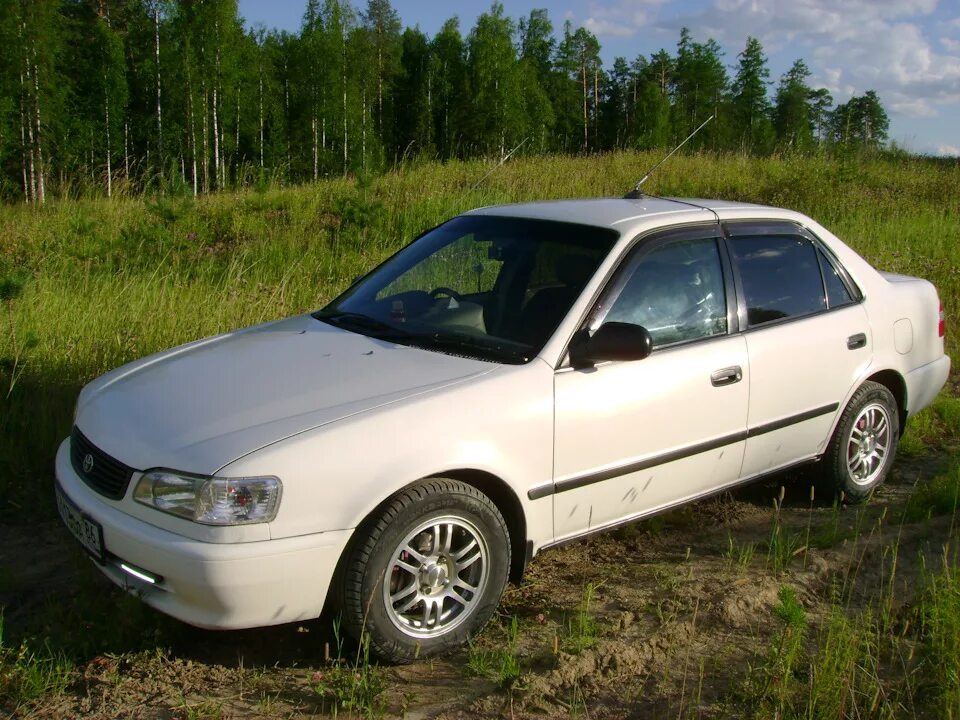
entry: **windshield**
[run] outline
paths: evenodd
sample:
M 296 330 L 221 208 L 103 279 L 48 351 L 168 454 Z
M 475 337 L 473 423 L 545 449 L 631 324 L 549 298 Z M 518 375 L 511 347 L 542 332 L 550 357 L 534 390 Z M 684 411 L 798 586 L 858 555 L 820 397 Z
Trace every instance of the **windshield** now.
M 523 363 L 535 356 L 551 336 L 618 237 L 611 229 L 542 220 L 477 215 L 458 217 L 424 234 L 314 315 L 317 319 L 358 333 L 433 350 L 502 362 Z

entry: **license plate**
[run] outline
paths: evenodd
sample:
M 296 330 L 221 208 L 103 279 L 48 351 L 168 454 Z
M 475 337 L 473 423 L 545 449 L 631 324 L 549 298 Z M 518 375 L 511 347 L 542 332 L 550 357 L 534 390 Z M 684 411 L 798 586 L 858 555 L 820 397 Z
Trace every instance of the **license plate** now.
M 86 515 L 68 499 L 60 488 L 56 486 L 56 497 L 59 513 L 64 523 L 83 548 L 95 558 L 100 563 L 104 563 L 103 536 L 102 526 L 97 522 Z

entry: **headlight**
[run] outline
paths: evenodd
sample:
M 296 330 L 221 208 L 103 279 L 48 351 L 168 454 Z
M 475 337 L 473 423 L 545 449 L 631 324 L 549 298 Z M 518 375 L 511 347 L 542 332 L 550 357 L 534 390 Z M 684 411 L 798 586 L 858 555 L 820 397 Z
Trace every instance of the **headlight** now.
M 200 523 L 214 525 L 230 525 L 269 522 L 275 518 L 278 509 L 282 488 L 280 480 L 274 477 L 227 478 L 194 476 L 167 470 L 153 470 L 144 474 L 136 486 L 134 493 L 135 500 L 156 509 Z

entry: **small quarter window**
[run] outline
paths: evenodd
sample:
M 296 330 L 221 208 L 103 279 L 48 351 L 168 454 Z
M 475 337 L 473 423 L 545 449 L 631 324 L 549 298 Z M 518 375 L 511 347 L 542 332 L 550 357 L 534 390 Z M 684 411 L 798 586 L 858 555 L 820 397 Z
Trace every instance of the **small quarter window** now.
M 821 311 L 827 307 L 816 249 L 810 240 L 799 236 L 775 236 L 761 235 L 737 237 L 731 240 L 731 247 L 743 287 L 747 306 L 748 324 L 754 326 L 785 319 L 799 317 Z
M 823 252 L 818 250 L 818 255 L 822 269 L 827 293 L 827 297 L 830 309 L 840 307 L 854 303 L 855 300 L 841 277 L 837 267 L 826 256 Z
M 711 238 L 674 241 L 656 248 L 639 258 L 604 320 L 630 323 L 643 326 L 648 330 L 656 347 L 727 333 L 726 304 L 722 271 L 716 240 Z

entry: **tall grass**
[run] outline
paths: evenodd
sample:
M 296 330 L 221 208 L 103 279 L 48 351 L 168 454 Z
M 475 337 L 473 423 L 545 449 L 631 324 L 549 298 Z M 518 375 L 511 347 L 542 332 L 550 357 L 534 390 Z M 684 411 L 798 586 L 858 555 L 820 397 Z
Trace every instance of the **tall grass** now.
M 188 196 L 69 200 L 38 207 L 0 206 L 0 521 L 24 522 L 51 515 L 51 466 L 57 443 L 69 430 L 73 402 L 80 386 L 106 370 L 146 354 L 207 335 L 320 307 L 360 274 L 424 230 L 465 209 L 493 203 L 552 198 L 621 195 L 656 158 L 654 154 L 616 153 L 601 156 L 517 159 L 498 169 L 478 188 L 472 187 L 491 167 L 482 161 L 416 165 L 372 180 L 335 179 L 296 188 L 251 190 L 196 199 Z M 960 307 L 960 247 L 960 166 L 913 159 L 798 157 L 751 158 L 739 155 L 676 156 L 645 186 L 654 194 L 727 198 L 786 206 L 811 214 L 883 269 L 922 275 L 937 284 L 948 311 Z M 947 336 L 950 350 L 957 359 L 956 334 Z
M 63 693 L 69 684 L 73 670 L 72 662 L 62 652 L 52 649 L 46 642 L 38 649 L 31 648 L 24 641 L 17 645 L 11 645 L 4 639 L 4 617 L 0 612 L 0 716 L 5 709 L 14 716 L 33 701 L 44 697 L 57 696 Z

